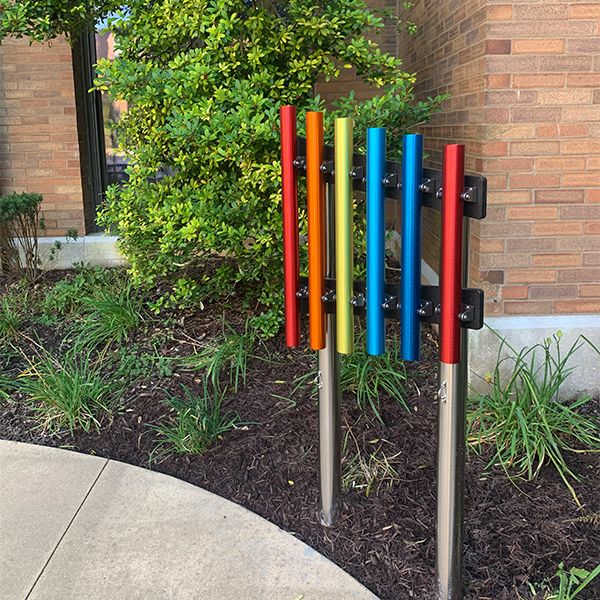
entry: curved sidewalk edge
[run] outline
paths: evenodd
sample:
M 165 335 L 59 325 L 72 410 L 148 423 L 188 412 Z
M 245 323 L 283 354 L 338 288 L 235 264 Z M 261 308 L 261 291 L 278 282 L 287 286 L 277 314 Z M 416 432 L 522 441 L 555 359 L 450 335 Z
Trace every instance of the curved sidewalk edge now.
M 106 600 L 157 599 L 188 600 L 377 600 L 375 596 L 340 568 L 290 534 L 240 506 L 197 487 L 168 476 L 114 461 L 57 449 L 0 440 L 0 597 L 17 600 Z

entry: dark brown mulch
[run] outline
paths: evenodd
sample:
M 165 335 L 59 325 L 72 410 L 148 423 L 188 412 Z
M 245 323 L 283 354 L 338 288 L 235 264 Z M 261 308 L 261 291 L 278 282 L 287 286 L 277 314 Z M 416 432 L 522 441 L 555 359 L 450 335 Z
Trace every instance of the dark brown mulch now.
M 339 526 L 329 530 L 320 526 L 317 515 L 318 493 L 318 428 L 316 402 L 307 387 L 288 400 L 295 378 L 309 370 L 315 358 L 308 352 L 286 350 L 280 337 L 270 344 L 274 365 L 256 359 L 251 362 L 247 386 L 229 398 L 228 408 L 237 411 L 247 424 L 230 433 L 204 456 L 168 458 L 150 468 L 196 484 L 242 505 L 291 532 L 334 561 L 385 600 L 434 598 L 435 518 L 436 385 L 435 342 L 432 332 L 426 329 L 424 361 L 409 367 L 408 402 L 412 409 L 410 414 L 387 398 L 382 398 L 384 427 L 358 410 L 351 394 L 343 397 L 343 424 L 350 427 L 359 446 L 367 449 L 379 444 L 385 447 L 387 456 L 396 455 L 397 479 L 391 485 L 383 484 L 366 498 L 363 490 L 346 492 Z M 526 581 L 536 582 L 554 574 L 560 561 L 569 566 L 593 568 L 600 558 L 600 527 L 572 521 L 579 514 L 600 513 L 600 470 L 597 458 L 582 456 L 572 459 L 572 466 L 584 477 L 576 489 L 585 508 L 578 512 L 567 490 L 549 468 L 534 483 L 514 485 L 499 472 L 483 476 L 485 461 L 471 454 L 466 471 L 465 572 L 466 599 L 479 600 L 515 599 L 527 592 Z M 170 377 L 139 382 L 126 393 L 123 409 L 100 433 L 51 436 L 32 430 L 30 416 L 21 403 L 0 404 L 0 438 L 71 448 L 149 468 L 149 456 L 158 439 L 153 427 L 168 413 L 162 401 L 168 391 L 176 393 L 182 383 L 198 390 L 197 375 L 180 371 Z M 213 307 L 195 317 L 183 319 L 171 327 L 173 336 L 181 342 L 162 349 L 167 353 L 190 352 L 186 342 L 220 330 L 220 307 Z M 37 327 L 49 349 L 58 342 L 50 329 Z M 600 584 L 579 597 L 600 599 Z

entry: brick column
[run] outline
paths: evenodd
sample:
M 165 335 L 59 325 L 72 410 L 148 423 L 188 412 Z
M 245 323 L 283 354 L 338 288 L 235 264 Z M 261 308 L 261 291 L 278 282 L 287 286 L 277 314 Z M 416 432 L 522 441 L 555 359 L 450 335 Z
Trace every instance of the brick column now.
M 47 227 L 46 236 L 63 236 L 68 229 L 76 229 L 83 235 L 83 203 L 71 51 L 69 45 L 62 39 L 54 40 L 51 45 L 29 44 L 27 40 L 6 39 L 0 46 L 0 195 L 15 191 L 41 193 L 44 198 L 42 208 Z

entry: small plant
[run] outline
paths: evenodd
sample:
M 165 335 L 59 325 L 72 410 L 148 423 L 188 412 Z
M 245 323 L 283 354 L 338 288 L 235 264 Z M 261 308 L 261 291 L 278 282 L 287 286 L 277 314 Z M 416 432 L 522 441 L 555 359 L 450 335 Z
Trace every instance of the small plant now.
M 517 351 L 503 339 L 499 349 L 497 364 L 493 374 L 486 378 L 491 388 L 484 394 L 478 394 L 471 398 L 468 414 L 468 444 L 479 453 L 490 444 L 496 449 L 487 467 L 498 464 L 509 474 L 533 480 L 546 463 L 551 463 L 579 505 L 578 500 L 570 479 L 579 479 L 565 461 L 565 452 L 600 451 L 599 420 L 580 412 L 592 399 L 587 395 L 570 401 L 561 400 L 561 387 L 574 369 L 570 362 L 573 356 L 588 340 L 582 337 L 576 340 L 566 354 L 561 353 L 560 342 L 562 336 L 560 332 L 540 344 Z M 511 354 L 501 358 L 507 350 Z M 541 363 L 537 359 L 541 353 Z
M 223 340 L 219 346 L 209 346 L 201 349 L 192 355 L 181 360 L 183 369 L 203 370 L 207 379 L 211 382 L 214 387 L 219 387 L 222 373 L 227 370 L 229 384 L 233 386 L 234 391 L 238 390 L 241 384 L 246 385 L 248 360 L 252 355 L 257 340 L 254 332 L 247 321 L 244 332 L 240 333 L 234 332 L 224 335 Z
M 534 598 L 538 600 L 575 600 L 594 580 L 600 573 L 600 564 L 591 571 L 584 569 L 573 567 L 567 571 L 562 563 L 561 563 L 556 574 L 552 580 L 544 582 L 539 585 L 529 584 L 530 591 Z M 551 581 L 558 578 L 558 589 Z
M 44 228 L 43 222 L 40 218 L 40 205 L 43 197 L 39 194 L 14 193 L 9 195 L 0 197 L 0 267 L 5 271 L 12 274 L 22 274 L 30 281 L 35 281 L 39 274 L 40 261 L 38 247 L 38 240 L 39 230 Z M 23 258 L 23 265 L 18 251 L 21 250 Z
M 401 405 L 408 411 L 411 411 L 404 398 L 405 388 L 407 378 L 405 365 L 400 356 L 398 340 L 394 339 L 390 342 L 387 353 L 381 356 L 370 356 L 366 352 L 364 331 L 359 333 L 356 341 L 354 353 L 350 355 L 341 357 L 340 380 L 340 390 L 355 393 L 359 410 L 364 411 L 369 407 L 377 420 L 382 423 L 380 395 L 384 393 Z M 317 394 L 318 384 L 318 368 L 316 364 L 313 369 L 296 379 L 293 394 L 299 389 L 308 384 L 313 387 L 313 394 Z
M 117 379 L 121 379 L 130 383 L 140 379 L 148 378 L 153 376 L 159 378 L 170 377 L 173 373 L 173 368 L 179 359 L 167 356 L 162 356 L 155 347 L 153 353 L 144 352 L 134 345 L 133 347 L 122 347 L 117 349 L 113 356 L 115 363 L 115 369 L 114 374 Z
M 400 359 L 399 345 L 396 337 L 388 345 L 387 352 L 381 356 L 371 356 L 366 353 L 365 334 L 361 331 L 356 342 L 355 352 L 347 357 L 343 357 L 340 374 L 340 385 L 342 389 L 355 393 L 358 405 L 363 412 L 369 406 L 377 419 L 382 423 L 380 396 L 382 392 L 401 405 L 408 411 L 410 410 L 404 399 L 407 376 L 404 362 Z
M 103 375 L 97 366 L 92 363 L 89 354 L 71 350 L 65 354 L 61 361 L 44 352 L 36 363 L 30 362 L 29 368 L 19 375 L 17 382 L 18 391 L 22 393 L 40 421 L 40 426 L 46 431 L 53 433 L 67 429 L 72 433 L 77 429 L 82 429 L 87 432 L 93 429 L 99 430 L 103 417 L 110 416 L 116 403 L 116 390 L 114 384 Z
M 142 320 L 140 303 L 133 291 L 131 284 L 127 284 L 124 288 L 113 292 L 104 289 L 97 295 L 85 297 L 82 301 L 82 309 L 88 312 L 76 326 L 78 332 L 75 342 L 76 348 L 96 348 L 102 345 L 107 348 L 112 342 L 121 342 L 127 339 L 129 334 L 139 326 Z
M 20 312 L 13 306 L 8 297 L 3 297 L 0 301 L 0 342 L 4 343 L 8 340 L 12 339 L 17 336 L 22 319 Z
M 373 448 L 367 452 L 362 451 L 350 427 L 348 426 L 343 445 L 343 461 L 342 488 L 345 493 L 351 489 L 362 490 L 367 498 L 373 491 L 378 492 L 381 487 L 385 485 L 390 486 L 399 479 L 399 474 L 395 467 L 399 454 L 389 456 L 383 451 L 387 440 L 377 439 L 369 440 L 368 444 Z
M 217 440 L 239 423 L 239 417 L 236 413 L 230 412 L 223 414 L 222 407 L 225 391 L 204 382 L 202 394 L 196 396 L 186 387 L 182 385 L 183 397 L 168 395 L 167 403 L 173 413 L 169 423 L 154 427 L 161 439 L 152 452 L 151 460 L 159 461 L 172 454 L 203 454 Z
M 97 267 L 90 267 L 83 265 L 78 265 L 76 274 L 73 278 L 61 280 L 46 292 L 41 304 L 42 320 L 48 323 L 54 323 L 60 318 L 74 313 L 81 310 L 84 299 L 106 290 L 123 287 L 122 271 L 115 269 L 104 269 Z

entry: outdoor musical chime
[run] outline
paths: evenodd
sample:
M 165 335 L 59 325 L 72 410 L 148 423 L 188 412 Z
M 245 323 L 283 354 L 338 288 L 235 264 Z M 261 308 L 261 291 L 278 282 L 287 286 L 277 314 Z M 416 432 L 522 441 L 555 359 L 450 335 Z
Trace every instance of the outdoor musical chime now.
M 283 207 L 285 330 L 287 346 L 296 348 L 300 343 L 300 313 L 309 314 L 309 348 L 319 351 L 320 515 L 322 524 L 333 527 L 339 514 L 341 479 L 341 434 L 337 353 L 352 354 L 354 345 L 354 315 L 366 315 L 366 350 L 371 356 L 385 353 L 385 319 L 399 320 L 401 358 L 408 361 L 419 360 L 421 322 L 439 323 L 440 357 L 437 505 L 437 600 L 454 600 L 462 598 L 463 479 L 465 444 L 465 407 L 467 388 L 467 329 L 480 329 L 483 325 L 483 290 L 466 288 L 468 260 L 468 218 L 484 219 L 486 210 L 486 179 L 464 174 L 464 145 L 450 144 L 444 147 L 442 172 L 423 167 L 423 135 L 417 134 L 403 135 L 402 164 L 386 161 L 386 128 L 367 128 L 367 157 L 353 154 L 353 119 L 336 118 L 333 147 L 324 145 L 323 112 L 306 112 L 306 139 L 298 138 L 295 106 L 284 106 L 280 109 Z M 440 286 L 421 285 L 422 206 L 441 210 Z M 385 200 L 401 201 L 402 223 L 401 282 L 385 282 Z M 353 281 L 353 191 L 366 193 L 366 282 Z M 308 280 L 299 276 L 298 176 L 306 175 L 306 198 L 308 229 Z

